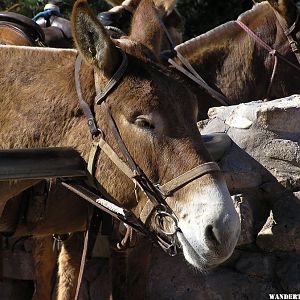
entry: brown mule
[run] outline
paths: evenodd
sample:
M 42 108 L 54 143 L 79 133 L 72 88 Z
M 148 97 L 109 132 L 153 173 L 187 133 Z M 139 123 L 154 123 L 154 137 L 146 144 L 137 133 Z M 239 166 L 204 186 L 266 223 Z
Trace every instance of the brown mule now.
M 265 49 L 252 38 L 236 23 L 231 21 L 195 38 L 177 46 L 176 50 L 184 56 L 208 85 L 226 97 L 229 105 L 267 98 L 272 99 L 286 96 L 300 92 L 298 83 L 300 74 L 299 70 L 278 58 L 278 64 L 268 96 L 268 90 L 274 67 L 274 56 Z M 283 57 L 299 67 L 298 61 L 290 46 L 284 31 L 277 18 L 274 11 L 285 21 L 288 27 L 293 26 L 293 34 L 296 40 L 300 40 L 300 23 L 297 8 L 291 0 L 283 0 L 275 1 L 257 3 L 252 9 L 240 15 L 238 19 L 250 28 L 256 35 L 273 49 L 277 50 Z M 211 106 L 217 106 L 221 104 L 210 95 L 202 92 L 198 88 L 198 100 L 200 112 L 206 112 Z M 199 119 L 205 118 L 207 114 L 199 114 Z M 177 63 L 181 65 L 180 61 L 176 59 Z
M 166 70 L 158 65 L 159 47 L 163 33 L 156 15 L 149 1 L 145 1 L 137 10 L 134 18 L 130 37 L 115 42 L 127 53 L 129 60 L 128 68 L 121 82 L 111 93 L 106 100 L 127 147 L 134 159 L 149 177 L 155 182 L 164 183 L 199 164 L 211 160 L 202 143 L 196 124 L 196 103 L 194 97 L 181 82 Z M 54 50 L 31 48 L 23 49 L 5 46 L 0 48 L 0 59 L 5 68 L 1 69 L 0 82 L 2 89 L 1 98 L 6 109 L 0 119 L 5 120 L 1 129 L 1 147 L 25 147 L 72 146 L 78 149 L 86 159 L 88 155 L 90 138 L 86 126 L 86 122 L 79 109 L 73 81 L 73 71 L 76 51 L 68 50 Z M 211 173 L 197 179 L 178 191 L 167 201 L 178 216 L 181 233 L 178 232 L 178 242 L 182 245 L 185 258 L 196 267 L 205 268 L 219 263 L 228 257 L 234 248 L 239 232 L 239 220 L 223 180 L 219 175 Z M 94 87 L 93 68 L 99 78 L 98 85 L 102 88 L 120 63 L 119 51 L 111 41 L 102 26 L 88 10 L 85 2 L 79 1 L 75 6 L 73 16 L 74 37 L 78 48 L 87 62 L 83 67 L 81 79 L 84 97 L 94 109 L 97 123 L 101 125 L 108 141 L 115 149 L 115 144 L 107 127 L 101 106 L 93 106 Z M 101 185 L 104 192 L 110 195 L 125 207 L 134 209 L 136 201 L 132 183 L 118 171 L 106 157 L 101 155 L 98 162 L 95 177 Z M 61 200 L 61 222 L 57 215 L 47 219 L 52 225 L 52 233 L 68 219 L 63 216 L 64 212 L 70 213 L 74 208 L 75 203 L 62 209 L 65 201 Z M 28 228 L 24 225 L 17 229 L 17 234 L 41 234 L 47 232 L 47 226 Z M 21 106 L 24 113 L 19 114 L 18 126 L 13 126 L 17 111 Z M 21 191 L 12 185 L 11 189 L 17 194 Z M 145 23 L 144 35 L 139 31 Z M 18 56 L 18 63 L 22 56 L 21 64 L 14 64 Z M 82 227 L 74 225 L 73 231 Z M 26 89 L 21 88 L 26 81 Z M 43 77 L 36 73 L 43 72 Z M 185 102 L 180 101 L 184 96 Z M 44 70 L 39 71 L 42 65 Z M 45 67 L 49 72 L 44 72 Z M 201 208 L 205 207 L 205 213 Z
M 64 39 L 58 38 L 61 34 L 50 35 L 51 32 L 61 32 L 56 27 L 52 28 L 40 28 L 35 22 L 24 16 L 12 13 L 2 13 L 0 16 L 0 31 L 1 43 L 5 44 L 9 44 L 24 46 L 49 46 L 56 47 L 67 46 L 63 43 L 59 42 Z M 50 283 L 51 279 L 51 274 L 48 270 L 54 270 L 56 265 L 55 260 L 41 257 L 44 254 L 48 256 L 45 245 L 51 244 L 52 236 L 47 237 L 40 237 L 36 243 L 33 243 L 35 252 L 34 261 L 37 270 L 36 275 L 36 286 L 34 299 L 48 299 L 50 296 L 51 287 Z M 75 239 L 78 244 L 78 239 L 83 235 L 74 233 L 79 238 L 72 237 L 70 242 L 66 240 L 62 245 L 63 248 L 59 260 L 59 281 L 58 286 L 67 286 L 64 288 L 59 288 L 59 298 L 72 298 L 74 295 L 74 288 L 78 272 L 78 255 L 76 251 L 72 255 L 69 249 L 67 252 L 65 248 L 70 249 L 69 244 Z M 172 11 L 174 4 L 172 0 L 168 3 L 160 4 L 158 8 L 162 15 L 167 15 L 164 19 L 168 28 L 173 34 L 173 39 L 177 40 L 175 34 L 180 34 L 168 25 L 178 23 L 178 15 Z M 4 216 L 7 231 L 13 231 L 18 221 L 14 218 L 19 216 L 18 212 L 22 201 L 19 196 L 15 199 L 11 199 L 7 208 L 9 208 L 11 220 L 7 219 L 6 210 Z M 127 1 L 134 11 L 137 7 L 138 3 L 132 3 L 135 1 Z M 66 273 L 75 280 L 67 280 L 63 277 Z M 49 190 L 50 196 L 50 201 L 54 201 L 51 195 L 53 188 Z M 161 48 L 169 47 L 167 40 Z M 72 200 L 75 196 L 71 193 L 67 196 Z M 31 215 L 37 213 L 30 207 Z M 69 270 L 74 270 L 74 273 L 71 275 Z M 14 215 L 10 212 L 16 211 Z M 26 184 L 23 181 L 19 184 Z M 80 250 L 81 246 L 75 249 Z M 66 194 L 61 197 L 66 198 Z M 42 242 L 44 238 L 45 246 Z M 77 259 L 73 258 L 74 254 Z M 55 19 L 62 19 L 57 17 Z
M 0 32 L 1 42 L 5 44 L 36 46 L 43 46 L 47 45 L 56 47 L 67 46 L 61 43 L 65 38 L 54 38 L 61 36 L 56 34 L 51 35 L 51 32 L 61 32 L 55 27 L 40 27 L 34 22 L 27 17 L 12 13 L 2 13 L 0 16 Z M 51 293 L 51 274 L 48 270 L 54 270 L 56 265 L 55 260 L 51 260 L 47 257 L 43 258 L 42 255 L 47 254 L 45 245 L 50 245 L 53 236 L 46 237 L 39 238 L 37 243 L 33 243 L 35 252 L 34 261 L 37 270 L 36 275 L 36 286 L 34 299 L 43 299 L 47 300 Z M 62 251 L 59 260 L 59 279 L 58 286 L 67 286 L 67 288 L 59 288 L 59 298 L 73 298 L 74 294 L 74 288 L 78 274 L 78 255 L 76 251 L 72 256 L 70 250 L 66 251 L 66 248 L 70 249 L 69 244 L 76 240 L 78 244 L 78 239 L 82 238 L 81 234 L 74 233 L 76 237 L 72 237 L 70 242 L 66 241 L 62 243 Z M 174 1 L 170 1 L 162 5 L 158 3 L 160 14 L 168 16 L 163 18 L 168 28 L 173 34 L 173 39 L 177 40 L 175 34 L 180 34 L 173 28 L 168 25 L 177 23 L 179 19 L 176 19 L 173 11 Z M 19 216 L 17 212 L 21 204 L 20 196 L 16 201 L 11 200 L 9 205 L 10 211 L 16 211 L 15 215 L 9 214 L 13 217 L 12 221 L 6 220 L 8 226 L 6 230 L 13 231 L 17 222 L 14 218 Z M 140 1 L 127 1 L 132 10 L 136 9 Z M 67 269 L 70 278 L 76 279 L 72 281 L 64 278 Z M 167 39 L 162 46 L 162 48 L 169 47 Z M 55 200 L 51 196 L 53 189 L 49 190 L 51 202 Z M 67 196 L 71 199 L 75 196 L 71 193 Z M 69 270 L 74 270 L 74 273 L 71 275 Z M 31 212 L 32 215 L 39 212 Z M 55 19 L 62 19 L 56 16 Z M 81 246 L 75 249 L 80 250 Z M 62 196 L 66 199 L 66 194 Z M 42 242 L 44 238 L 45 246 Z M 5 214 L 4 218 L 8 218 Z M 120 28 L 124 29 L 124 26 Z M 43 274 L 43 268 L 45 271 Z M 28 210 L 33 211 L 33 209 Z

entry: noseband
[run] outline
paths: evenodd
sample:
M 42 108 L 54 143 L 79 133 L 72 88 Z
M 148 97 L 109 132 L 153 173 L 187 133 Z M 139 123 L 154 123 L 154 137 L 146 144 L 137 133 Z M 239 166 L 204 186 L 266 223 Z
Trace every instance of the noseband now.
M 145 174 L 132 157 L 123 141 L 116 124 L 107 105 L 105 100 L 108 95 L 118 84 L 125 73 L 128 63 L 126 54 L 120 49 L 122 56 L 122 63 L 118 69 L 101 92 L 96 95 L 95 99 L 95 103 L 102 106 L 106 115 L 109 129 L 113 136 L 119 150 L 126 162 L 124 162 L 105 140 L 104 132 L 96 125 L 95 119 L 88 104 L 83 99 L 80 82 L 80 69 L 82 61 L 81 56 L 77 55 L 75 66 L 75 84 L 80 106 L 84 112 L 93 140 L 88 163 L 88 171 L 93 177 L 96 165 L 96 157 L 99 150 L 102 150 L 116 166 L 121 171 L 143 192 L 147 200 L 145 205 L 141 209 L 140 217 L 132 223 L 128 220 L 122 220 L 148 237 L 162 248 L 167 253 L 172 256 L 176 255 L 178 246 L 177 237 L 177 232 L 181 230 L 178 226 L 178 219 L 175 213 L 166 202 L 166 198 L 173 194 L 173 192 L 183 187 L 194 180 L 210 172 L 220 172 L 219 166 L 214 162 L 208 162 L 200 165 L 162 185 L 153 183 Z M 148 224 L 149 217 L 153 217 L 159 233 L 153 231 Z M 168 222 L 170 226 L 170 230 L 165 229 L 164 222 Z M 137 205 L 142 205 L 139 201 Z M 117 214 L 110 213 L 114 216 Z

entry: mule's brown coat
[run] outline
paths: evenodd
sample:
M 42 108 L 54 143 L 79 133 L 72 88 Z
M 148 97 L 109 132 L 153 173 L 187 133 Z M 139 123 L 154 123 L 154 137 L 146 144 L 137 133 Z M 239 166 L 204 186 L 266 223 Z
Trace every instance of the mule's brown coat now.
M 208 84 L 223 93 L 228 99 L 231 104 L 235 104 L 254 100 L 265 99 L 274 63 L 273 57 L 263 48 L 256 43 L 238 25 L 231 21 L 180 45 L 177 48 L 191 63 Z M 253 9 L 242 14 L 239 18 L 264 41 L 274 49 L 278 50 L 281 54 L 297 65 L 297 61 L 280 26 L 276 20 L 275 14 L 270 6 L 266 1 L 255 5 Z M 300 92 L 299 85 L 299 81 L 300 75 L 298 71 L 279 60 L 278 66 L 271 92 L 271 98 L 278 98 Z M 199 105 L 204 111 L 210 107 L 219 105 L 218 102 L 199 92 Z M 298 38 L 300 38 L 300 33 L 298 32 Z M 293 7 L 293 11 L 297 8 Z
M 138 40 L 144 44 L 127 40 L 119 41 L 119 45 L 128 53 L 129 66 L 125 76 L 117 87 L 106 100 L 122 136 L 132 156 L 153 182 L 163 183 L 211 159 L 203 146 L 196 124 L 197 107 L 195 97 L 189 92 L 184 84 L 154 61 L 156 56 L 149 44 L 146 36 Z M 76 51 L 68 50 L 57 51 L 32 48 L 2 47 L 0 51 L 0 84 L 1 88 L 0 103 L 3 108 L 0 113 L 1 126 L 0 131 L 0 147 L 9 148 L 63 146 L 73 146 L 87 159 L 91 138 L 86 124 L 86 120 L 79 107 L 74 85 L 74 64 Z M 40 224 L 30 231 L 25 227 L 18 228 L 18 234 L 43 234 L 48 232 L 84 230 L 87 204 L 67 197 L 61 199 L 59 205 L 50 199 L 50 205 L 46 224 Z M 96 178 L 103 185 L 104 193 L 108 193 L 126 207 L 135 207 L 137 203 L 134 194 L 134 185 L 102 154 L 97 164 Z M 100 106 L 94 106 L 93 101 L 95 94 L 93 69 L 84 63 L 81 74 L 81 82 L 84 97 L 91 106 L 95 114 L 97 123 L 104 130 L 106 140 L 119 153 L 108 129 Z M 195 185 L 199 186 L 213 183 L 219 180 L 217 176 L 206 175 L 178 192 L 178 200 L 185 201 L 185 194 Z M 77 31 L 79 46 L 87 61 L 92 63 L 93 59 L 87 56 L 88 52 L 99 53 L 97 47 L 84 49 L 83 38 L 79 37 L 83 33 Z M 154 129 L 140 127 L 136 121 L 138 116 L 145 116 L 154 127 Z M 99 64 L 98 74 L 101 78 L 100 83 L 106 82 L 112 70 L 103 70 L 103 65 Z M 147 25 L 159 32 L 158 23 L 150 16 Z M 113 58 L 104 51 L 103 58 L 112 63 Z M 102 35 L 105 46 L 112 47 L 105 40 L 105 35 Z M 63 256 L 63 262 L 68 261 L 69 257 Z M 149 35 L 148 39 L 155 41 L 156 39 Z M 90 14 L 83 6 L 83 12 Z M 1 196 L 0 201 L 7 200 Z M 76 3 L 81 6 L 82 0 Z M 66 286 L 70 281 L 66 278 Z M 77 276 L 72 273 L 70 278 Z

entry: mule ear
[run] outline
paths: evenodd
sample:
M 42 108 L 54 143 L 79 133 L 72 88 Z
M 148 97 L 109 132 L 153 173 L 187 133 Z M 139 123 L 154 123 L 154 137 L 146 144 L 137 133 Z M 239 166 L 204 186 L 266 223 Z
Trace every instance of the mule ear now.
M 296 20 L 298 11 L 296 6 L 293 1 L 294 0 L 268 0 L 269 4 L 281 15 L 286 22 L 288 26 L 291 26 Z
M 120 55 L 118 50 L 110 38 L 106 30 L 90 10 L 86 0 L 79 0 L 74 4 L 72 15 L 72 22 L 73 38 L 78 49 L 86 61 L 106 76 L 110 77 L 113 73 L 119 64 L 120 59 Z
M 152 0 L 142 0 L 137 8 L 132 21 L 131 28 L 130 38 L 144 45 L 149 49 L 158 57 L 161 49 L 161 43 L 163 34 L 161 25 L 160 21 L 160 17 L 156 9 Z

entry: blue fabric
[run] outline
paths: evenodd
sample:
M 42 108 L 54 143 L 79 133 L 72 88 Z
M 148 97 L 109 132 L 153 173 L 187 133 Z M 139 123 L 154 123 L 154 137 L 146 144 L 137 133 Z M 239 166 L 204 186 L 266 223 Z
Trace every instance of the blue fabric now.
M 54 10 L 50 9 L 47 9 L 43 11 L 34 16 L 35 17 L 31 19 L 35 22 L 40 18 L 44 18 L 45 20 L 49 20 L 49 18 L 53 15 L 60 17 L 62 17 L 62 15 L 58 12 Z

